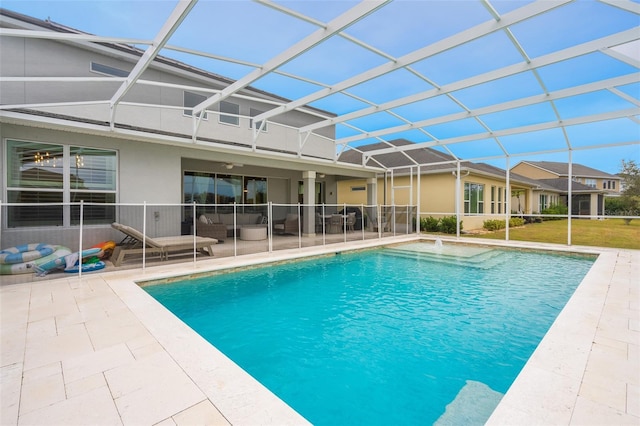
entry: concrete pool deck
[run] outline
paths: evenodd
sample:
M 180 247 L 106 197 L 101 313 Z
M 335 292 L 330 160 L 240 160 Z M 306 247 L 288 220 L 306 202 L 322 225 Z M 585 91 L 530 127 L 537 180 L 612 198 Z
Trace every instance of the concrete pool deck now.
M 132 269 L 28 282 L 1 278 L 0 297 L 1 321 L 0 424 L 122 424 L 126 425 L 251 424 L 308 424 L 304 419 L 199 336 L 143 291 L 135 282 L 249 265 L 415 240 L 415 235 L 250 255 L 153 266 L 144 270 Z M 597 260 L 489 420 L 488 425 L 554 424 L 561 425 L 640 424 L 640 251 L 513 242 L 497 242 L 462 238 L 453 242 L 600 254 Z

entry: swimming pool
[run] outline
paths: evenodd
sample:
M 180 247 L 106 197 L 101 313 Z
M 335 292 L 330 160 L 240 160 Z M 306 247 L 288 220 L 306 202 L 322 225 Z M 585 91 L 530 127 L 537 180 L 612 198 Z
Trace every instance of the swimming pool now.
M 550 255 L 542 253 L 482 249 L 470 254 L 465 250 L 455 253 L 422 253 L 414 250 L 374 250 L 219 275 L 176 283 L 147 286 L 146 290 L 204 337 L 308 419 L 315 424 L 408 424 L 446 422 L 483 423 L 513 380 L 593 262 L 592 258 Z

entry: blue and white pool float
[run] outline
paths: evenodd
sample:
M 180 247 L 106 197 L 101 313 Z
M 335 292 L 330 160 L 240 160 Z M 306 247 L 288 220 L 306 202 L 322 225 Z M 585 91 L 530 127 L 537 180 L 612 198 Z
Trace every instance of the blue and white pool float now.
M 97 271 L 105 268 L 106 264 L 102 260 L 94 263 L 86 263 L 81 265 L 82 271 L 83 273 Z M 80 270 L 80 263 L 75 265 L 64 269 L 64 273 L 78 273 Z
M 49 254 L 34 260 L 18 263 L 14 263 L 0 264 L 0 275 L 22 274 L 35 272 L 37 266 L 46 264 L 59 258 L 63 258 L 72 253 L 71 250 L 66 247 L 62 246 L 53 245 L 53 252 Z M 3 250 L 3 252 L 13 249 L 14 248 Z
M 25 244 L 5 249 L 0 251 L 0 264 L 12 264 L 27 263 L 52 254 L 55 250 L 55 246 L 49 244 L 37 243 L 30 244 Z
M 101 248 L 91 248 L 80 252 L 76 252 L 74 253 L 68 252 L 63 255 L 53 259 L 45 263 L 36 265 L 33 268 L 37 276 L 44 276 L 50 272 L 56 269 L 65 269 L 72 266 L 67 264 L 68 263 L 67 256 L 73 256 L 74 258 L 73 262 L 74 264 L 76 259 L 84 258 L 94 256 L 100 252 Z

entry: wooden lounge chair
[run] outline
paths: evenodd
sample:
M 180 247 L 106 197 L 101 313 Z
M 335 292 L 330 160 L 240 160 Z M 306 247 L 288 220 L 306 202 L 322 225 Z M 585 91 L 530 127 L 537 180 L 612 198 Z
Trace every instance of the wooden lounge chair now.
M 115 248 L 112 255 L 112 260 L 115 266 L 119 266 L 124 260 L 126 256 L 134 254 L 152 254 L 158 254 L 161 260 L 168 259 L 169 253 L 182 252 L 195 249 L 210 256 L 213 256 L 213 246 L 218 243 L 217 239 L 212 238 L 188 235 L 164 237 L 154 237 L 144 236 L 141 232 L 134 228 L 114 222 L 111 227 L 121 232 L 126 236 Z M 143 240 L 147 247 L 143 249 Z

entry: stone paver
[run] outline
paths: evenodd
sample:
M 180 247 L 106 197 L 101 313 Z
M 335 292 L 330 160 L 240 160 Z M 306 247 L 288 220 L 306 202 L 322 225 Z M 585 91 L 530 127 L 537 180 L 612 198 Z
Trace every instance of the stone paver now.
M 239 266 L 254 262 L 275 261 L 306 254 L 321 254 L 326 248 L 315 248 L 235 258 L 214 259 L 193 263 L 164 265 L 141 271 L 129 270 L 32 282 L 1 284 L 0 289 L 1 346 L 0 351 L 0 421 L 2 425 L 92 424 L 97 425 L 143 424 L 180 425 L 306 424 L 305 420 L 157 303 L 134 283 L 137 278 L 153 279 L 219 268 Z M 598 263 L 590 272 L 490 419 L 489 424 L 640 424 L 640 304 L 639 299 L 640 251 L 602 250 Z

